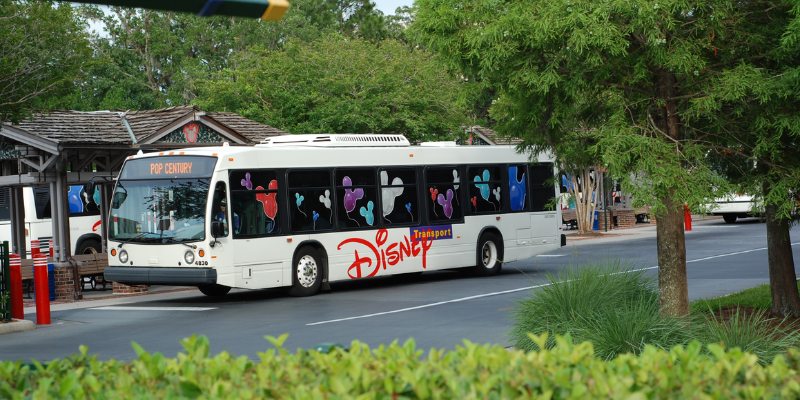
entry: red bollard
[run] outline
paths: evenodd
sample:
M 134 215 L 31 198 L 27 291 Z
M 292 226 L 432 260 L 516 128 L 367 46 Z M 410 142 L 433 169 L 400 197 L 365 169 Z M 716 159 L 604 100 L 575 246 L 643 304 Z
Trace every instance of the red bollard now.
M 21 268 L 21 260 L 19 254 L 10 254 L 9 260 L 10 260 L 10 287 L 11 315 L 13 319 L 24 319 L 23 290 Z
M 691 231 L 692 229 L 692 224 L 691 213 L 689 207 L 685 203 L 684 208 L 684 219 L 685 231 Z
M 36 254 L 33 255 L 34 263 L 34 282 L 35 292 L 36 310 L 37 324 L 42 325 L 48 325 L 51 323 L 50 312 L 48 274 L 46 257 L 36 248 Z

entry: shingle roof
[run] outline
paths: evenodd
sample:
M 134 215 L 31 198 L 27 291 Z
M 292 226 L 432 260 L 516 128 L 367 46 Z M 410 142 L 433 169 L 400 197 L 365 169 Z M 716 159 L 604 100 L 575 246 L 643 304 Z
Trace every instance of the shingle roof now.
M 31 119 L 19 122 L 16 126 L 26 131 L 55 142 L 64 143 L 112 144 L 126 144 L 131 142 L 129 135 L 122 123 L 119 115 L 115 112 L 106 111 L 90 112 L 66 111 L 56 111 L 46 114 L 36 114 Z
M 30 119 L 14 125 L 30 133 L 61 144 L 131 144 L 130 134 L 123 123 L 123 116 L 128 122 L 138 142 L 142 141 L 180 119 L 190 116 L 195 117 L 192 113 L 203 113 L 195 106 L 180 106 L 161 109 L 122 112 L 114 111 L 96 111 L 92 112 L 70 111 L 56 111 L 44 114 L 36 114 Z M 204 113 L 208 117 L 236 132 L 254 143 L 259 143 L 264 137 L 287 134 L 280 130 L 248 119 L 234 113 L 226 112 Z
M 496 132 L 491 129 L 479 126 L 473 126 L 468 129 L 472 132 L 478 133 L 489 139 L 489 140 L 493 142 L 492 144 L 503 145 L 516 145 L 522 143 L 522 140 L 518 138 L 513 138 L 501 136 Z
M 207 116 L 224 125 L 244 136 L 248 139 L 255 143 L 259 143 L 264 139 L 268 137 L 289 134 L 279 129 L 250 120 L 235 113 L 227 112 L 207 112 Z
M 149 136 L 155 133 L 167 125 L 194 112 L 199 110 L 192 106 L 180 106 L 161 109 L 133 111 L 127 112 L 125 116 L 138 141 L 142 141 Z

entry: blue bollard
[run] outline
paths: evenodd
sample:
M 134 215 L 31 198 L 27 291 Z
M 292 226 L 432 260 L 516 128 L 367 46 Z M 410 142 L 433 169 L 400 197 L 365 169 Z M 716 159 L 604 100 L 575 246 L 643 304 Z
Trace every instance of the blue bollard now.
M 599 213 L 598 211 L 594 211 L 593 222 L 592 226 L 592 230 L 597 231 L 599 231 Z
M 49 299 L 52 301 L 56 299 L 55 283 L 55 279 L 54 264 L 49 262 L 47 266 L 48 274 Z

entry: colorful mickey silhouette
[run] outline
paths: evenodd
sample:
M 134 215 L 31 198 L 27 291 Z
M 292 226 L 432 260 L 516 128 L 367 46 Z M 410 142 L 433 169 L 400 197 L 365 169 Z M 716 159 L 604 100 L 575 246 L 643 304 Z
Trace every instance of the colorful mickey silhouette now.
M 437 198 L 437 203 L 443 207 L 444 213 L 448 219 L 452 217 L 453 211 L 452 201 L 454 197 L 454 193 L 452 189 L 447 189 L 446 196 L 440 193 Z
M 352 181 L 349 176 L 345 176 L 342 183 L 345 188 L 344 201 L 344 206 L 347 213 L 349 213 L 355 210 L 357 200 L 364 198 L 364 191 L 362 188 L 350 189 L 352 186 Z
M 371 226 L 374 224 L 374 213 L 373 211 L 374 205 L 373 201 L 368 201 L 366 208 L 362 206 L 359 210 L 360 215 L 364 217 L 367 224 Z
M 520 211 L 525 209 L 525 200 L 527 192 L 525 174 L 524 172 L 519 180 L 517 180 L 518 168 L 517 166 L 510 166 L 508 170 L 509 184 L 509 189 L 510 207 L 512 211 Z
M 251 175 L 248 171 L 245 175 L 245 178 L 241 179 L 240 184 L 248 190 L 252 190 L 253 188 L 253 183 L 251 179 Z
M 262 205 L 264 213 L 266 216 L 274 221 L 277 213 L 278 209 L 276 198 L 277 192 L 270 193 L 256 193 L 256 200 L 260 202 Z M 268 187 L 269 190 L 278 190 L 278 181 L 273 179 L 269 182 Z M 260 191 L 265 189 L 261 186 L 257 186 L 256 189 Z
M 488 183 L 475 183 L 475 187 L 479 189 L 481 197 L 488 202 L 489 199 L 490 191 L 490 187 Z M 483 169 L 482 177 L 476 175 L 473 179 L 474 182 L 487 182 L 491 179 L 491 175 L 488 169 Z
M 325 190 L 324 195 L 319 195 L 319 200 L 324 206 L 326 208 L 329 210 L 330 216 L 329 221 L 332 217 L 331 202 L 330 194 L 330 190 Z
M 396 177 L 392 179 L 391 185 L 395 187 L 381 188 L 382 198 L 382 215 L 385 217 L 393 212 L 396 198 L 403 194 L 404 188 L 399 185 L 403 185 L 402 178 Z M 381 171 L 380 176 L 380 180 L 381 186 L 387 186 L 389 181 L 388 171 Z

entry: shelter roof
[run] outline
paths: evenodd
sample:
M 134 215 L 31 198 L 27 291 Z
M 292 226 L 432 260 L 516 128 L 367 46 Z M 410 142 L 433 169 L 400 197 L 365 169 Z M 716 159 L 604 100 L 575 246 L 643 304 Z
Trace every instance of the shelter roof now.
M 112 144 L 129 145 L 134 143 L 125 123 L 127 122 L 137 143 L 144 143 L 157 138 L 183 120 L 193 120 L 202 121 L 209 117 L 224 128 L 222 134 L 230 135 L 234 138 L 242 137 L 251 144 L 258 143 L 264 138 L 287 133 L 273 127 L 259 123 L 230 112 L 204 112 L 194 106 L 180 106 L 153 110 L 127 111 L 94 111 L 90 112 L 76 111 L 56 111 L 39 114 L 12 126 L 61 145 L 84 145 Z

